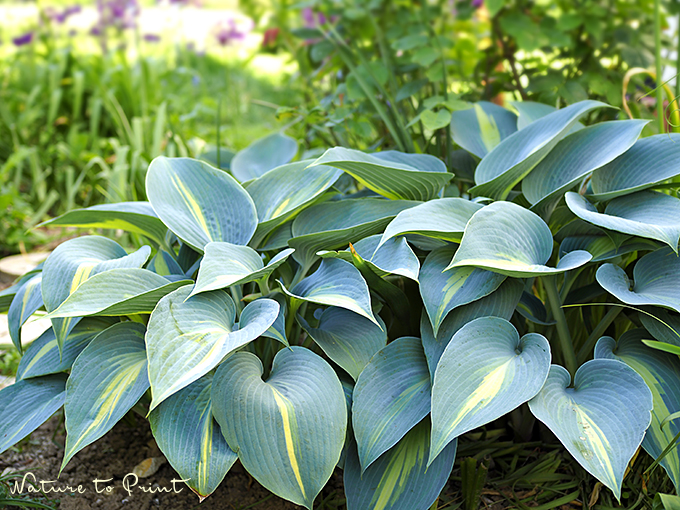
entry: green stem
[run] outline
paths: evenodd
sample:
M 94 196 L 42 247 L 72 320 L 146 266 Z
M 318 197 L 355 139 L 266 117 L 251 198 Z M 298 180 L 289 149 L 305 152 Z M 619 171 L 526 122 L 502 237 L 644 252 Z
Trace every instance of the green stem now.
M 620 307 L 612 307 L 594 329 L 578 353 L 577 358 L 579 364 L 585 362 L 587 358 L 592 351 L 596 343 L 606 330 L 621 312 L 624 309 Z
M 257 284 L 263 297 L 264 297 L 270 294 L 270 289 L 268 283 L 268 277 L 266 277 L 259 280 L 257 280 Z
M 664 116 L 663 99 L 662 74 L 661 45 L 661 23 L 660 0 L 654 0 L 655 39 L 655 52 L 656 74 L 656 83 L 657 115 L 658 119 L 659 133 L 664 133 Z
M 680 13 L 678 16 L 678 22 L 677 35 L 678 41 L 676 51 L 677 51 L 676 62 L 676 78 L 675 96 L 680 98 Z
M 556 276 L 545 276 L 543 279 L 547 297 L 553 317 L 556 321 L 556 327 L 560 344 L 566 367 L 573 378 L 576 371 L 577 365 L 576 357 L 573 344 L 564 312 L 561 306 L 556 280 Z

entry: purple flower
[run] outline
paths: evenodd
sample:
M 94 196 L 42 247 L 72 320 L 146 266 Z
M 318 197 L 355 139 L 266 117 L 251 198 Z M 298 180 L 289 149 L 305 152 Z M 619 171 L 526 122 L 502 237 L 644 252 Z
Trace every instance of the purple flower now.
M 305 7 L 301 12 L 304 25 L 307 28 L 313 28 L 319 25 L 322 25 L 328 22 L 328 19 L 322 12 L 316 13 L 309 7 Z M 331 16 L 330 21 L 333 22 L 336 18 L 335 16 Z
M 155 42 L 159 42 L 161 38 L 158 34 L 153 34 L 149 33 L 143 35 L 143 39 L 148 42 L 155 43 Z
M 477 9 L 481 7 L 483 4 L 483 0 L 472 0 L 472 6 Z
M 33 33 L 32 31 L 12 39 L 14 45 L 18 47 L 21 46 L 28 44 L 32 42 L 34 35 L 34 31 Z
M 137 0 L 109 0 L 105 1 L 99 0 L 97 6 L 99 13 L 99 19 L 98 24 L 100 29 L 111 26 L 121 30 L 127 28 L 135 27 L 137 17 L 139 13 L 139 6 Z
M 215 25 L 214 33 L 217 40 L 220 45 L 225 46 L 235 41 L 240 41 L 244 40 L 247 34 L 238 27 L 235 20 L 232 18 L 225 21 L 222 21 Z

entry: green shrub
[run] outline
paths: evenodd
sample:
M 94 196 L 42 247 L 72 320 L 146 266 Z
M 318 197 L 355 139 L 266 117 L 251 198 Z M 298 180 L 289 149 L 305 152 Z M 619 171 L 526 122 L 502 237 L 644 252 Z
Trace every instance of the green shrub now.
M 581 466 L 622 500 L 621 486 L 628 464 L 640 446 L 662 464 L 676 488 L 680 482 L 680 456 L 673 446 L 679 428 L 680 276 L 680 201 L 672 191 L 680 171 L 678 134 L 638 138 L 647 121 L 623 120 L 584 126 L 578 120 L 608 105 L 586 100 L 558 110 L 536 103 L 517 103 L 515 112 L 484 102 L 452 114 L 452 142 L 466 152 L 456 176 L 434 156 L 387 151 L 372 153 L 334 147 L 315 160 L 294 161 L 266 171 L 271 158 L 289 144 L 284 137 L 259 154 L 269 162 L 260 166 L 255 153 L 232 163 L 233 176 L 197 159 L 156 157 L 146 176 L 147 202 L 122 203 L 71 211 L 51 224 L 120 229 L 146 237 L 149 244 L 129 253 L 113 240 L 96 235 L 63 242 L 40 267 L 0 294 L 18 350 L 21 325 L 36 311 L 44 307 L 53 327 L 24 351 L 14 385 L 0 391 L 0 451 L 4 451 L 64 406 L 67 436 L 62 469 L 84 447 L 102 436 L 131 409 L 147 415 L 157 443 L 177 472 L 201 498 L 213 493 L 237 458 L 260 483 L 279 496 L 309 508 L 337 465 L 343 469 L 348 509 L 429 509 L 452 471 L 458 438 L 521 407 L 552 431 Z

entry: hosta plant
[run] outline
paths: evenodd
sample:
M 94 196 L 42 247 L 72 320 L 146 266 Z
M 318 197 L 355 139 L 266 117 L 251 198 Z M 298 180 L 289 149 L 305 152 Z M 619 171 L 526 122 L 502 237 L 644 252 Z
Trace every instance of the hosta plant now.
M 146 239 L 146 244 L 129 253 L 114 240 L 92 234 L 68 240 L 55 249 L 43 264 L 0 295 L 17 349 L 21 349 L 21 324 L 43 307 L 53 326 L 24 350 L 15 384 L 0 391 L 0 453 L 19 441 L 63 406 L 67 435 L 62 468 L 132 409 L 147 417 L 157 443 L 181 478 L 203 499 L 214 491 L 237 459 L 254 478 L 277 495 L 309 508 L 337 466 L 342 469 L 348 509 L 428 509 L 451 475 L 459 437 L 513 412 L 543 423 L 584 468 L 619 498 L 627 466 L 640 447 L 661 462 L 676 488 L 680 482 L 680 455 L 671 445 L 680 430 L 680 257 L 680 201 L 671 190 L 680 171 L 680 136 L 640 137 L 645 121 L 617 120 L 584 127 L 584 116 L 608 105 L 588 100 L 560 109 L 533 103 L 517 103 L 512 111 L 484 102 L 452 114 L 452 142 L 467 154 L 453 170 L 431 155 L 386 151 L 371 154 L 333 147 L 316 160 L 295 161 L 269 170 L 255 169 L 244 183 L 204 162 L 183 158 L 155 158 L 145 180 L 149 202 L 122 203 L 71 211 L 50 224 L 125 230 Z

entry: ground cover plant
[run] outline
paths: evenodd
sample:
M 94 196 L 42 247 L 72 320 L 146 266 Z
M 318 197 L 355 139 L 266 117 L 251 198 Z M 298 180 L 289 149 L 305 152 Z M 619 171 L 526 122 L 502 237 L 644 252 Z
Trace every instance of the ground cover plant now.
M 315 159 L 294 161 L 289 138 L 270 137 L 268 151 L 251 151 L 231 161 L 228 172 L 195 159 L 157 157 L 146 174 L 147 202 L 126 202 L 71 211 L 48 224 L 130 231 L 146 241 L 129 253 L 114 239 L 90 234 L 61 243 L 41 266 L 0 294 L 16 348 L 21 351 L 20 328 L 33 313 L 44 308 L 53 326 L 23 352 L 15 384 L 0 391 L 0 453 L 19 441 L 63 406 L 67 434 L 62 469 L 131 410 L 149 419 L 156 442 L 178 474 L 201 499 L 211 495 L 237 459 L 256 480 L 277 495 L 310 509 L 336 467 L 342 467 L 347 509 L 426 509 L 434 505 L 452 470 L 459 438 L 499 420 L 511 419 L 518 434 L 531 439 L 537 425 L 552 432 L 577 463 L 605 487 L 598 494 L 603 507 L 653 505 L 653 494 L 632 500 L 621 488 L 635 454 L 654 457 L 677 492 L 680 474 L 678 451 L 680 312 L 678 300 L 680 208 L 673 179 L 680 175 L 678 134 L 639 137 L 647 120 L 616 120 L 584 126 L 579 120 L 610 105 L 588 99 L 560 109 L 529 102 L 515 103 L 512 110 L 481 101 L 451 115 L 452 144 L 469 153 L 468 171 L 454 174 L 435 156 L 387 151 L 369 153 L 336 146 Z M 560 498 L 586 505 L 590 496 L 581 485 Z M 280 166 L 268 170 L 272 154 L 280 155 Z

